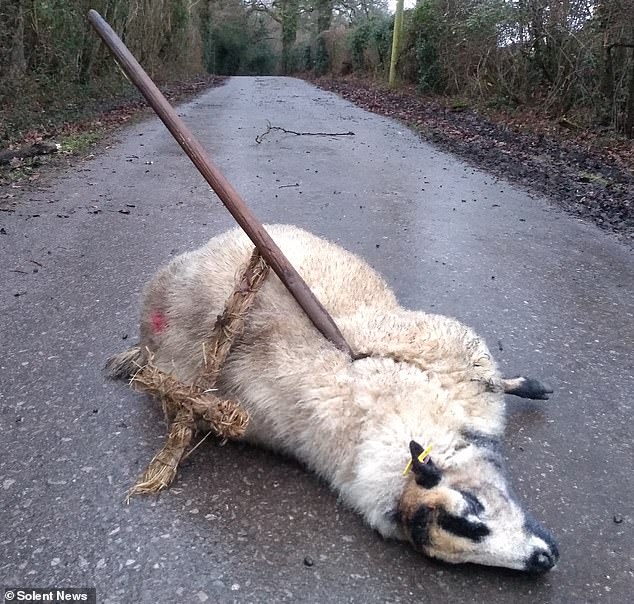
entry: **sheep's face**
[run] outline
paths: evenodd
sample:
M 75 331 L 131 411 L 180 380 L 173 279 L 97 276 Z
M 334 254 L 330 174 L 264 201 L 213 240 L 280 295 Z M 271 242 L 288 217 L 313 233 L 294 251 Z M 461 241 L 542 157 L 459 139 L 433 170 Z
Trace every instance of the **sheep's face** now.
M 462 455 L 463 459 L 443 470 L 430 461 L 422 463 L 417 459 L 423 449 L 413 441 L 410 446 L 412 453 L 412 472 L 400 500 L 399 515 L 402 530 L 415 548 L 425 554 L 450 563 L 466 562 L 503 567 L 538 573 L 552 569 L 558 561 L 559 553 L 553 537 L 526 514 L 511 496 L 495 456 L 474 454 L 473 450 Z

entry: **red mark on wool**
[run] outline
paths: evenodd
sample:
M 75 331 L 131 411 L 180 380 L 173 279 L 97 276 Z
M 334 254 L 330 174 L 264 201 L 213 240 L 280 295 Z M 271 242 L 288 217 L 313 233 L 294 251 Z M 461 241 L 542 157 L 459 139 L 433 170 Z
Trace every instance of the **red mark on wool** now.
M 162 312 L 158 311 L 152 311 L 150 314 L 150 323 L 153 331 L 158 333 L 164 330 L 167 326 L 167 318 Z

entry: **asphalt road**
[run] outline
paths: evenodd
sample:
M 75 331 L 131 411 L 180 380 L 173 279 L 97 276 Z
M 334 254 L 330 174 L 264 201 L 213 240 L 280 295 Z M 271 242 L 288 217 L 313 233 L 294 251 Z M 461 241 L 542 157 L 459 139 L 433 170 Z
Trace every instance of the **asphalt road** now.
M 115 143 L 31 193 L 16 192 L 14 211 L 0 214 L 0 585 L 97 587 L 100 603 L 247 602 L 626 603 L 634 591 L 632 396 L 634 389 L 634 255 L 631 249 L 594 227 L 557 211 L 546 199 L 534 197 L 434 149 L 398 123 L 365 112 L 301 81 L 285 78 L 235 78 L 179 109 L 183 116 L 262 221 L 300 224 L 360 254 L 386 276 L 405 305 L 457 316 L 485 336 L 507 374 L 523 373 L 549 380 L 557 390 L 549 403 L 510 401 L 506 448 L 512 483 L 530 510 L 558 536 L 562 558 L 555 571 L 539 577 L 474 566 L 452 566 L 426 560 L 403 544 L 383 541 L 340 503 L 327 487 L 292 461 L 240 445 L 202 445 L 186 463 L 175 486 L 159 498 L 137 498 L 126 506 L 124 494 L 163 442 L 165 426 L 154 402 L 102 376 L 103 360 L 135 340 L 138 302 L 144 283 L 163 262 L 233 225 L 232 220 L 156 118 L 122 130 Z M 266 130 L 267 123 L 299 132 L 354 132 L 355 136 L 296 136 L 273 129 L 258 145 L 254 138 Z

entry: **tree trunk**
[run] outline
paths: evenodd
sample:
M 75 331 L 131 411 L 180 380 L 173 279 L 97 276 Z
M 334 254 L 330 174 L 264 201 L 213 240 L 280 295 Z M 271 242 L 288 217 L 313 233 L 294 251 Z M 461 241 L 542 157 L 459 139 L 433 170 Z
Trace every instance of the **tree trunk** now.
M 317 34 L 318 34 L 329 29 L 331 24 L 334 0 L 315 0 L 315 5 L 317 12 Z
M 296 39 L 299 10 L 299 0 L 285 0 L 281 5 L 280 11 L 282 31 L 282 70 L 285 75 L 293 69 L 292 50 Z
M 614 73 L 612 57 L 612 48 L 608 43 L 607 32 L 604 37 L 603 54 L 603 67 L 601 77 L 601 93 L 604 102 L 598 105 L 598 116 L 599 123 L 606 125 L 611 124 L 614 112 Z
M 15 29 L 11 45 L 11 52 L 9 60 L 9 71 L 13 78 L 22 78 L 26 72 L 26 63 L 24 47 L 24 17 L 22 3 L 18 4 Z
M 624 132 L 627 138 L 634 139 L 634 49 L 631 50 L 632 55 L 630 63 L 630 72 L 628 92 L 627 102 L 625 114 L 624 127 Z

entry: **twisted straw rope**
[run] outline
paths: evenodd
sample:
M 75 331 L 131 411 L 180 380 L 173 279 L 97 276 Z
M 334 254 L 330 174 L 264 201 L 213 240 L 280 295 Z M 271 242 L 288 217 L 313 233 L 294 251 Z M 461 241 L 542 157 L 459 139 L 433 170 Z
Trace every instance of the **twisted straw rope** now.
M 235 340 L 243 331 L 247 315 L 258 291 L 268 274 L 270 267 L 255 248 L 247 266 L 226 303 L 222 314 L 216 321 L 208 346 L 203 347 L 202 373 L 192 385 L 184 384 L 172 376 L 161 371 L 154 363 L 151 354 L 146 365 L 136 373 L 131 382 L 134 387 L 159 399 L 168 418 L 172 418 L 167 442 L 158 454 L 154 456 L 147 469 L 128 493 L 127 499 L 136 494 L 156 493 L 170 486 L 176 475 L 178 466 L 190 445 L 196 430 L 196 420 L 201 419 L 209 425 L 212 432 L 223 439 L 238 438 L 244 434 L 249 419 L 248 414 L 236 401 L 220 399 L 213 394 L 214 387 Z

